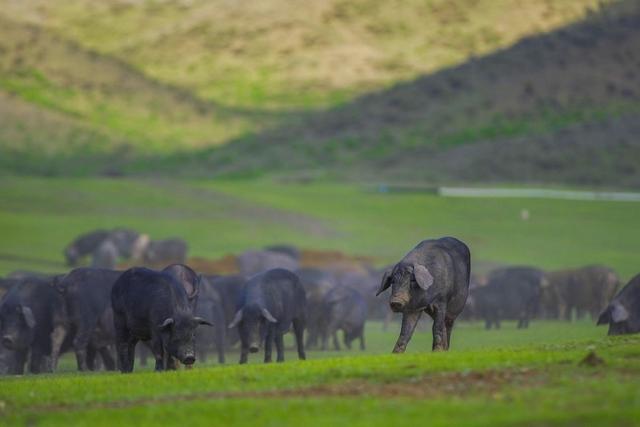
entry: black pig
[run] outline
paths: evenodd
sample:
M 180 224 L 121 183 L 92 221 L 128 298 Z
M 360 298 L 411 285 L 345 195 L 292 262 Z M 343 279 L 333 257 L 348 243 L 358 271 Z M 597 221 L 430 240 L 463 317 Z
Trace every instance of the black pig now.
M 445 237 L 439 239 L 422 241 L 390 270 L 385 272 L 377 296 L 391 286 L 390 308 L 395 312 L 403 313 L 401 332 L 393 351 L 395 353 L 404 352 L 423 311 L 433 317 L 433 350 L 449 350 L 451 332 L 456 318 L 463 310 L 468 294 L 470 271 L 470 251 L 464 243 L 452 237 Z
M 249 352 L 257 353 L 263 338 L 265 343 L 265 353 L 264 360 L 267 364 L 271 359 L 272 341 L 276 344 L 278 362 L 284 361 L 284 349 L 283 336 L 293 325 L 299 358 L 306 359 L 303 338 L 306 316 L 306 300 L 304 288 L 295 274 L 287 270 L 277 268 L 256 275 L 249 279 L 245 286 L 241 306 L 228 328 L 238 326 L 241 340 L 241 351 L 240 364 L 247 362 Z
M 640 332 L 640 274 L 633 277 L 630 281 L 613 299 L 609 305 L 600 316 L 597 323 L 599 325 L 609 323 L 609 328 L 608 335 L 617 335 L 635 333 Z
M 186 365 L 192 365 L 195 361 L 195 330 L 201 324 L 212 325 L 203 318 L 194 317 L 187 295 L 182 284 L 169 274 L 144 268 L 133 268 L 124 272 L 114 284 L 111 295 L 120 372 L 129 372 L 133 370 L 136 342 L 150 340 L 150 346 L 156 360 L 155 369 L 158 371 L 175 368 L 174 358 Z
M 64 303 L 61 297 L 51 284 L 52 279 L 47 279 L 32 277 L 24 280 L 14 286 L 4 295 L 0 309 L 0 317 L 2 346 L 15 352 L 14 369 L 12 373 L 19 374 L 24 373 L 24 366 L 29 356 L 29 371 L 32 373 L 51 372 L 53 368 L 51 357 L 52 349 L 52 335 L 56 329 L 64 328 L 65 320 Z

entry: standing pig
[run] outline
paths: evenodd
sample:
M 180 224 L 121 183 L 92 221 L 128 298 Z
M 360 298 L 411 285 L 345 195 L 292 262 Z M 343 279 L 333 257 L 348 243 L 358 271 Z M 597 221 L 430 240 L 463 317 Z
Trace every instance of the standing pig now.
M 359 338 L 360 342 L 360 349 L 365 351 L 364 329 L 367 313 L 367 306 L 365 298 L 357 291 L 349 287 L 341 286 L 337 286 L 327 293 L 323 300 L 323 310 L 326 317 L 322 334 L 322 350 L 326 349 L 328 337 L 332 336 L 335 350 L 339 352 L 340 348 L 337 337 L 337 331 L 341 329 L 344 333 L 344 343 L 347 348 L 351 350 L 351 344 L 354 339 Z
M 283 252 L 279 252 L 267 250 L 251 250 L 240 254 L 237 258 L 237 263 L 240 273 L 245 276 L 249 276 L 267 271 L 273 269 L 279 268 L 294 271 L 298 269 L 299 263 L 297 259 Z
M 81 258 L 91 254 L 110 236 L 109 230 L 99 229 L 80 235 L 65 248 L 64 252 L 68 265 L 72 267 L 77 265 Z
M 159 272 L 144 268 L 133 268 L 124 272 L 114 284 L 111 295 L 120 372 L 124 373 L 133 371 L 136 342 L 150 340 L 150 346 L 156 360 L 155 369 L 158 371 L 175 368 L 173 357 L 186 365 L 192 365 L 195 361 L 195 330 L 201 324 L 212 325 L 208 321 L 194 316 L 184 288 L 181 283 L 167 273 Z
M 207 276 L 206 279 L 211 285 L 213 289 L 217 292 L 221 300 L 224 320 L 226 325 L 232 322 L 237 311 L 241 306 L 244 293 L 244 288 L 246 280 L 244 276 L 236 275 L 230 275 L 228 276 Z M 224 335 L 226 336 L 225 343 L 225 347 L 230 347 L 236 344 L 240 340 L 237 328 L 227 329 Z
M 328 292 L 336 286 L 335 279 L 331 273 L 315 268 L 303 268 L 296 272 L 305 290 L 307 306 L 307 336 L 305 344 L 306 349 L 312 348 L 318 346 L 318 341 L 326 324 L 326 313 L 323 301 Z
M 103 321 L 111 317 L 111 292 L 114 284 L 120 275 L 121 271 L 93 268 L 76 268 L 58 280 L 55 286 L 64 298 L 70 332 L 75 334 L 73 341 L 73 347 L 76 356 L 78 371 L 94 370 L 89 350 L 92 346 L 100 353 L 106 369 L 115 370 L 115 362 L 108 347 L 114 344 L 113 321 Z M 53 336 L 53 361 L 54 367 L 66 334 L 58 334 Z
M 599 325 L 609 323 L 609 328 L 608 335 L 616 335 L 636 333 L 640 332 L 640 274 L 632 278 L 628 284 L 616 295 L 608 306 L 600 316 L 597 323 Z
M 265 346 L 264 363 L 271 362 L 272 341 L 275 341 L 278 362 L 284 362 L 284 349 L 283 336 L 293 325 L 296 341 L 299 359 L 306 359 L 303 338 L 306 316 L 306 300 L 304 288 L 295 274 L 285 269 L 274 269 L 256 275 L 249 279 L 245 287 L 241 305 L 229 327 L 238 326 L 241 340 L 241 351 L 240 364 L 247 362 L 249 352 L 254 353 L 259 351 L 260 343 L 264 338 Z
M 445 237 L 439 239 L 422 241 L 389 271 L 385 272 L 377 296 L 391 286 L 390 308 L 395 312 L 401 312 L 403 315 L 400 335 L 393 350 L 394 354 L 404 352 L 423 310 L 433 318 L 433 350 L 449 350 L 451 332 L 456 318 L 462 311 L 467 300 L 470 274 L 470 251 L 464 243 L 452 237 Z
M 196 342 L 198 350 L 198 358 L 205 363 L 207 356 L 207 352 L 215 348 L 217 352 L 219 363 L 225 363 L 226 325 L 224 309 L 222 299 L 219 293 L 207 279 L 203 277 L 200 287 L 197 306 L 195 310 L 196 315 L 210 321 L 215 326 L 212 328 L 198 328 L 196 335 Z
M 489 275 L 487 284 L 472 291 L 477 313 L 485 322 L 486 330 L 493 326 L 500 329 L 500 321 L 504 319 L 518 319 L 517 329 L 528 328 L 530 319 L 535 316 L 539 308 L 542 291 L 547 285 L 546 275 L 543 271 L 534 267 L 522 266 L 514 266 L 493 270 Z
M 64 302 L 62 298 L 50 283 L 54 279 L 45 279 L 32 277 L 24 280 L 10 289 L 4 296 L 0 308 L 0 335 L 2 342 L 2 346 L 15 352 L 15 369 L 13 373 L 20 374 L 24 373 L 24 366 L 29 356 L 29 371 L 32 373 L 51 372 L 53 367 L 51 359 L 52 351 L 52 335 L 55 330 L 64 328 L 65 322 Z
M 172 263 L 184 263 L 187 257 L 188 245 L 184 240 L 179 238 L 172 238 L 170 239 L 153 241 L 149 241 L 145 247 L 143 257 L 145 262 L 154 265 Z

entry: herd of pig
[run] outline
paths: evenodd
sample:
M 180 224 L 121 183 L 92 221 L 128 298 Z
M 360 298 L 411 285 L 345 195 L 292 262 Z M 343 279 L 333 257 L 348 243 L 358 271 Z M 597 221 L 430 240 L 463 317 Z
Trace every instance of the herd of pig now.
M 0 302 L 0 374 L 53 372 L 62 353 L 74 351 L 79 371 L 104 369 L 132 372 L 137 352 L 141 365 L 152 355 L 156 370 L 175 369 L 179 362 L 188 367 L 215 350 L 219 363 L 225 363 L 225 351 L 240 343 L 240 363 L 247 363 L 249 354 L 264 349 L 264 362 L 271 362 L 274 344 L 277 362 L 285 361 L 283 335 L 292 329 L 299 359 L 306 359 L 306 348 L 326 349 L 330 338 L 335 349 L 341 349 L 337 333 L 342 330 L 344 345 L 350 349 L 354 340 L 365 350 L 364 326 L 367 318 L 389 319 L 391 312 L 402 313 L 401 331 L 392 351 L 404 352 L 424 311 L 432 318 L 432 350 L 448 350 L 456 319 L 483 319 L 487 328 L 499 327 L 502 319 L 517 319 L 519 328 L 526 328 L 532 317 L 569 318 L 574 310 L 578 317 L 587 313 L 610 325 L 609 334 L 640 332 L 640 274 L 615 295 L 620 283 L 614 271 L 600 265 L 550 273 L 531 267 L 506 267 L 497 269 L 482 278 L 471 275 L 470 249 L 460 240 L 450 237 L 422 241 L 395 264 L 379 271 L 368 266 L 358 269 L 300 268 L 300 253 L 293 247 L 284 245 L 246 252 L 237 257 L 239 275 L 200 275 L 185 264 L 186 244 L 178 239 L 153 242 L 146 236 L 128 229 L 98 230 L 79 237 L 64 249 L 68 263 L 73 266 L 86 256 L 92 259 L 92 267 L 78 267 L 62 275 L 16 274 L 0 281 L 0 288 L 4 293 Z M 113 269 L 116 260 L 124 258 L 173 262 L 162 270 L 134 267 L 122 272 Z M 377 297 L 389 288 L 391 296 L 385 301 Z M 114 264 L 107 267 L 98 264 L 105 259 Z

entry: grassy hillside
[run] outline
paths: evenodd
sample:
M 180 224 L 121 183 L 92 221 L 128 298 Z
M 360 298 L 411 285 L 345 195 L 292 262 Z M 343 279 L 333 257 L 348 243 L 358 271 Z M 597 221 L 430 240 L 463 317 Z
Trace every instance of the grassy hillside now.
M 2 152 L 0 168 L 19 172 L 54 173 L 117 173 L 119 165 L 149 153 L 162 154 L 217 144 L 248 129 L 258 130 L 264 122 L 259 115 L 231 111 L 195 97 L 187 90 L 153 80 L 123 61 L 99 54 L 37 26 L 15 22 L 0 14 L 0 110 L 0 148 Z
M 242 139 L 212 152 L 211 170 L 220 173 L 282 174 L 296 172 L 353 178 L 440 182 L 463 181 L 507 181 L 568 183 L 580 185 L 640 186 L 640 142 L 636 137 L 640 120 L 640 76 L 638 72 L 640 36 L 640 1 L 626 1 L 604 9 L 581 22 L 546 34 L 529 37 L 506 49 L 360 98 L 353 102 L 314 116 L 296 126 L 287 126 L 253 137 Z
M 465 61 L 471 55 L 483 55 L 507 46 L 525 36 L 550 30 L 580 19 L 603 2 L 595 0 L 538 0 L 523 2 L 512 0 L 428 0 L 390 1 L 372 0 L 325 0 L 312 2 L 279 0 L 250 0 L 239 3 L 224 0 L 154 1 L 105 1 L 75 0 L 56 3 L 40 0 L 31 0 L 23 2 L 0 1 L 4 15 L 43 26 L 94 50 L 120 58 L 155 79 L 184 87 L 201 97 L 221 104 L 251 108 L 291 108 L 331 105 L 362 93 Z
M 338 250 L 349 254 L 374 256 L 381 265 L 398 259 L 423 238 L 453 235 L 465 240 L 471 248 L 474 260 L 535 265 L 551 269 L 595 263 L 611 265 L 626 279 L 638 272 L 640 230 L 637 225 L 640 209 L 639 203 L 569 201 L 565 200 L 445 198 L 426 194 L 379 194 L 358 186 L 329 184 L 291 185 L 276 184 L 268 181 L 185 181 L 114 179 L 62 179 L 8 178 L 0 179 L 0 275 L 18 269 L 64 271 L 62 248 L 81 232 L 102 227 L 129 226 L 158 238 L 181 236 L 190 243 L 191 255 L 212 258 L 274 243 L 290 242 L 305 248 Z M 530 213 L 530 221 L 521 221 L 519 213 L 526 208 Z
M 396 423 L 427 422 L 435 426 L 462 425 L 502 426 L 511 425 L 633 425 L 640 414 L 637 405 L 639 397 L 637 383 L 640 373 L 637 356 L 640 345 L 637 335 L 612 339 L 548 340 L 546 345 L 508 346 L 435 353 L 420 352 L 401 355 L 356 356 L 265 365 L 196 367 L 192 370 L 165 373 L 139 372 L 131 374 L 75 374 L 4 378 L 0 380 L 1 414 L 6 425 L 106 425 L 135 423 L 139 425 L 183 425 L 187 418 L 190 425 L 317 425 L 386 426 Z M 592 366 L 580 363 L 593 348 L 605 363 Z M 514 336 L 522 331 L 511 330 L 499 333 Z M 573 326 L 565 324 L 556 328 L 568 330 Z M 497 335 L 478 330 L 479 335 Z
M 385 179 L 406 179 L 407 157 L 421 164 L 433 157 L 435 165 L 448 164 L 449 177 L 428 165 L 417 179 L 492 179 L 477 168 L 485 163 L 483 153 L 443 156 L 434 146 L 452 146 L 505 136 L 531 138 L 596 117 L 608 119 L 636 110 L 635 77 L 627 77 L 636 53 L 624 51 L 634 40 L 612 45 L 608 29 L 584 37 L 572 30 L 552 32 L 598 13 L 631 17 L 612 38 L 630 39 L 627 28 L 633 25 L 634 1 L 615 7 L 593 0 L 506 2 L 482 0 L 383 2 L 378 0 L 302 2 L 275 0 L 236 3 L 227 1 L 99 2 L 76 0 L 64 3 L 35 0 L 20 2 L 0 0 L 0 149 L 0 171 L 41 175 L 100 174 L 196 175 L 268 173 L 314 169 L 341 177 L 364 178 L 383 169 Z M 616 163 L 605 160 L 601 176 L 586 183 L 613 182 L 611 170 L 634 168 Z M 625 137 L 612 139 L 626 159 L 635 156 Z M 570 182 L 580 181 L 585 169 L 577 164 L 568 164 Z M 522 180 L 521 175 L 490 166 L 499 179 Z M 533 37 L 552 30 L 543 41 L 508 47 L 525 37 Z M 533 144 L 499 140 L 509 153 Z M 240 139 L 227 150 L 209 152 L 207 148 Z M 588 101 L 575 103 L 575 90 L 581 94 L 586 90 Z M 606 87 L 606 91 L 592 97 L 589 86 Z M 615 135 L 635 133 L 627 124 L 634 116 Z M 600 136 L 596 134 L 593 151 L 600 155 Z M 591 135 L 578 128 L 576 140 Z M 602 73 L 611 74 L 603 84 Z M 634 178 L 620 183 L 634 185 Z
M 549 1 L 440 0 L 399 2 L 327 0 L 310 4 L 277 0 L 241 2 L 213 1 L 132 2 L 75 0 L 63 3 L 38 0 L 19 2 L 0 0 L 0 121 L 0 172 L 46 175 L 119 174 L 180 175 L 308 173 L 360 179 L 381 178 L 396 180 L 541 180 L 579 184 L 637 185 L 637 145 L 634 138 L 637 110 L 636 44 L 637 2 Z M 596 167 L 583 166 L 594 157 L 602 157 L 603 134 L 608 136 L 606 155 Z M 524 149 L 530 163 L 511 162 Z M 218 151 L 209 148 L 231 141 L 230 148 Z M 558 144 L 568 148 L 557 151 L 538 148 Z M 567 150 L 582 160 L 578 164 L 567 160 Z M 506 154 L 494 158 L 495 146 Z M 586 18 L 590 23 L 573 26 Z

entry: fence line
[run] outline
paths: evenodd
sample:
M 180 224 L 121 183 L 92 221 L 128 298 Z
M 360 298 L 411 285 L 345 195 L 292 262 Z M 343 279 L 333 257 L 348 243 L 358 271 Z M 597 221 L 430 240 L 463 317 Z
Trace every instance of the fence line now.
M 489 198 L 540 198 L 555 199 L 576 200 L 601 201 L 640 202 L 640 193 L 626 192 L 611 192 L 589 191 L 535 189 L 537 188 L 525 189 L 485 188 L 442 187 L 437 190 L 438 195 L 445 197 L 466 197 Z

